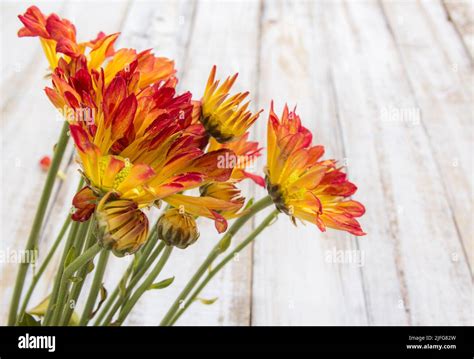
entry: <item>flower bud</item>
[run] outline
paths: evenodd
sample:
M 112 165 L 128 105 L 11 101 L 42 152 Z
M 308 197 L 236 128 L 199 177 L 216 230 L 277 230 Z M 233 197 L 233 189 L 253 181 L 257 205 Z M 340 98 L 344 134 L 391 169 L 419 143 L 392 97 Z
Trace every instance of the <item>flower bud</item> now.
M 122 256 L 135 253 L 146 242 L 148 233 L 148 220 L 145 214 L 139 209 L 137 204 L 133 200 L 112 199 L 113 196 L 106 195 L 100 202 L 96 211 L 99 227 L 103 234 L 99 239 L 100 244 L 107 249 L 111 249 L 116 256 L 122 257 Z
M 158 238 L 162 239 L 167 245 L 174 246 L 183 249 L 196 242 L 199 237 L 199 234 L 196 222 L 193 216 L 178 208 L 170 208 L 158 220 L 157 230 Z

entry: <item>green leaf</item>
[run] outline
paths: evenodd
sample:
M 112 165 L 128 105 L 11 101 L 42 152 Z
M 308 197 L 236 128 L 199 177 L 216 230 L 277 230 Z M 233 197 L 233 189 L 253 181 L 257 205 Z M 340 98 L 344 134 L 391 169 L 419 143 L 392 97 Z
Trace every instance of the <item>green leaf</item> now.
M 72 277 L 68 280 L 72 283 L 76 283 L 79 282 L 83 280 L 84 279 L 78 276 L 74 276 Z
M 124 297 L 126 293 L 126 289 L 127 277 L 124 278 L 123 277 L 119 283 L 119 288 L 120 296 L 123 297 Z
M 88 274 L 92 272 L 94 270 L 95 266 L 93 261 L 92 260 L 88 262 L 87 265 L 86 274 Z
M 248 201 L 243 210 L 244 210 L 244 211 L 252 206 L 254 202 L 254 197 L 251 197 Z
M 148 290 L 157 289 L 162 289 L 167 287 L 173 283 L 174 279 L 174 277 L 170 277 L 159 282 L 152 284 L 148 289 Z
M 107 299 L 108 293 L 103 283 L 101 285 L 99 295 L 100 293 L 100 300 L 97 307 L 91 314 L 90 318 L 91 320 L 100 309 L 102 305 L 105 301 Z
M 22 317 L 20 323 L 19 321 L 19 326 L 41 326 L 41 325 L 40 321 L 38 321 L 31 315 L 27 313 L 24 313 Z
M 27 311 L 28 314 L 33 315 L 40 316 L 40 317 L 45 315 L 46 312 L 49 305 L 50 300 L 50 296 L 49 294 L 46 298 L 41 301 L 38 305 L 31 309 Z
M 65 269 L 73 262 L 76 257 L 76 251 L 74 246 L 72 246 L 68 251 L 64 264 L 64 269 Z
M 80 319 L 78 315 L 74 310 L 69 321 L 69 326 L 77 326 L 79 325 Z
M 195 298 L 195 300 L 199 301 L 203 304 L 207 305 L 211 305 L 218 300 L 218 297 L 214 297 L 216 298 L 207 299 L 201 298 Z

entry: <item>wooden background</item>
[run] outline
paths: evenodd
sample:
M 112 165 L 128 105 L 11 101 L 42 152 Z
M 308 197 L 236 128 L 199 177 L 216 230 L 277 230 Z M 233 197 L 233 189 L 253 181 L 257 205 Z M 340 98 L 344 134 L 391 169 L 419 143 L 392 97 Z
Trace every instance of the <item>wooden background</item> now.
M 76 23 L 79 40 L 91 39 L 100 30 L 109 33 L 120 31 L 119 47 L 153 48 L 156 54 L 176 59 L 181 90 L 188 89 L 200 98 L 212 64 L 217 64 L 219 77 L 239 70 L 237 90 L 250 90 L 254 108 L 267 108 L 273 98 L 279 114 L 284 103 L 297 104 L 304 123 L 315 133 L 315 141 L 326 146 L 328 155 L 344 161 L 351 179 L 360 187 L 356 197 L 368 210 L 361 222 L 368 235 L 360 238 L 331 230 L 322 235 L 314 225 L 295 227 L 283 216 L 258 239 L 253 248 L 240 254 L 202 293 L 203 298 L 219 298 L 212 306 L 194 303 L 178 324 L 199 325 L 473 325 L 472 269 L 473 263 L 472 189 L 474 9 L 472 0 L 383 1 L 169 1 L 72 1 L 36 2 L 43 12 L 56 12 Z M 20 23 L 16 15 L 23 12 L 31 2 L 2 1 L 1 6 L 1 220 L 1 250 L 23 249 L 46 175 L 38 167 L 39 158 L 51 152 L 62 124 L 43 92 L 47 64 L 37 40 L 16 38 Z M 126 322 L 131 325 L 156 325 L 183 284 L 218 238 L 210 221 L 202 221 L 200 241 L 185 251 L 175 251 L 161 278 L 176 275 L 175 283 L 167 289 L 147 292 Z M 69 207 L 78 180 L 71 149 L 64 167 L 68 178 L 54 188 L 54 205 L 49 210 L 40 245 L 40 259 L 52 242 Z M 15 263 L 0 263 L 0 322 L 4 325 L 16 271 Z M 106 287 L 112 289 L 129 259 L 114 259 L 106 275 Z M 31 302 L 36 303 L 50 292 L 53 273 L 50 267 Z M 253 130 L 253 137 L 265 144 L 267 110 Z M 363 261 L 332 261 L 334 254 L 359 254 Z M 246 186 L 247 195 L 261 197 L 265 192 Z

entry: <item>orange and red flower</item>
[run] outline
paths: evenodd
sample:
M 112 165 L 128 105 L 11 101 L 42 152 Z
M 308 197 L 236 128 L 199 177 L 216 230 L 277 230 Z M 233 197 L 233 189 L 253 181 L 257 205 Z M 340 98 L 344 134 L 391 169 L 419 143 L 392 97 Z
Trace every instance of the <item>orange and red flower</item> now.
M 301 123 L 299 116 L 285 106 L 281 119 L 274 113 L 272 102 L 268 124 L 268 155 L 266 171 L 266 183 L 267 189 L 277 208 L 291 217 L 294 223 L 296 218 L 316 224 L 321 231 L 325 231 L 327 227 L 346 231 L 355 235 L 360 236 L 365 234 L 356 218 L 361 216 L 366 212 L 364 207 L 361 203 L 347 198 L 356 193 L 357 187 L 347 179 L 347 175 L 338 168 L 335 160 L 321 160 L 324 150 L 323 146 L 311 146 L 312 135 Z

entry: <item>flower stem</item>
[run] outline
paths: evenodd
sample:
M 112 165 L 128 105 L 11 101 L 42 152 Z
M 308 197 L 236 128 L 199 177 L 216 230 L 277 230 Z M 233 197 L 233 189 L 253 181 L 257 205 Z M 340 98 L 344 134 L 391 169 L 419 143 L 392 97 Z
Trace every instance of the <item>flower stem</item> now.
M 151 254 L 149 259 L 145 263 L 145 264 L 138 268 L 136 273 L 133 275 L 131 280 L 129 284 L 126 288 L 124 293 L 121 293 L 121 295 L 107 316 L 103 324 L 105 326 L 109 325 L 112 321 L 113 317 L 118 310 L 122 305 L 126 305 L 126 302 L 133 289 L 138 283 L 146 272 L 151 266 L 155 260 L 159 255 L 165 246 L 165 242 L 160 242 L 155 251 Z M 99 321 L 96 321 L 95 325 L 98 325 Z M 120 293 L 119 287 L 117 295 Z
M 59 264 L 54 283 L 53 288 L 43 322 L 43 326 L 49 325 L 55 306 L 58 293 L 59 292 L 60 282 L 64 269 L 64 264 L 66 260 L 69 250 L 72 246 L 81 223 L 77 222 L 73 222 L 70 228 L 68 237 L 64 247 L 62 256 Z
M 94 305 L 97 299 L 98 294 L 102 281 L 107 263 L 109 257 L 110 251 L 104 249 L 100 254 L 96 269 L 95 275 L 90 289 L 88 298 L 85 305 L 82 316 L 79 323 L 80 326 L 85 326 L 91 318 L 90 319 L 93 309 Z
M 222 238 L 212 250 L 178 296 L 160 323 L 161 326 L 167 326 L 175 315 L 181 303 L 183 303 L 186 298 L 216 258 L 222 253 L 223 253 L 230 243 L 231 239 L 244 224 L 257 213 L 269 206 L 273 203 L 270 196 L 266 196 L 252 205 L 246 212 L 246 213 L 237 219 Z
M 86 278 L 88 274 L 88 266 L 86 265 L 79 270 L 78 276 L 82 280 L 74 283 L 71 290 L 69 294 L 68 301 L 71 305 L 67 305 L 61 318 L 60 325 L 68 325 L 76 305 L 83 286 Z M 92 217 L 87 228 L 86 238 L 84 247 L 81 251 L 85 251 L 97 242 L 97 239 L 95 235 L 94 228 L 96 222 L 95 217 Z
M 68 132 L 69 126 L 67 121 L 65 121 L 62 128 L 56 147 L 43 190 L 30 233 L 26 246 L 26 251 L 34 250 L 37 246 L 37 243 L 51 194 L 58 170 L 61 162 L 69 139 Z M 14 325 L 16 322 L 18 308 L 25 280 L 29 265 L 29 263 L 21 263 L 18 272 L 12 297 L 8 321 L 8 325 Z
M 149 275 L 143 282 L 140 286 L 133 294 L 130 299 L 126 302 L 124 307 L 120 313 L 119 317 L 117 321 L 120 325 L 123 322 L 143 293 L 149 289 L 153 282 L 162 270 L 168 259 L 174 247 L 170 246 L 166 246 L 163 254 L 159 260 L 156 266 Z
M 50 300 L 44 317 L 42 325 L 44 326 L 49 325 L 58 294 L 61 277 L 64 269 L 64 265 L 65 261 L 70 249 L 73 245 L 79 229 L 82 223 L 74 221 L 70 227 L 68 237 L 64 246 L 63 251 L 57 272 L 55 277 L 52 291 L 50 296 Z M 82 176 L 78 184 L 77 191 L 81 189 L 84 184 L 84 180 Z
M 57 325 L 59 320 L 59 316 L 62 311 L 63 305 L 65 300 L 67 289 L 69 285 L 69 281 L 75 272 L 85 265 L 97 255 L 102 249 L 98 243 L 96 243 L 73 261 L 70 265 L 66 267 L 61 278 L 60 284 L 60 288 L 58 293 L 58 297 L 51 321 L 52 325 Z
M 68 229 L 71 224 L 71 219 L 70 215 L 68 215 L 53 245 L 45 258 L 38 271 L 34 276 L 20 308 L 17 324 L 19 320 L 20 321 L 22 316 L 25 311 L 30 299 L 33 292 L 38 282 L 51 260 L 59 245 Z
M 168 323 L 168 325 L 172 326 L 193 302 L 214 276 L 230 261 L 235 257 L 235 255 L 241 251 L 248 245 L 266 228 L 273 223 L 274 220 L 279 214 L 278 210 L 274 210 L 271 214 L 267 216 L 257 228 L 243 241 L 238 245 L 218 264 L 212 269 L 198 287 L 194 291 L 184 305 Z

